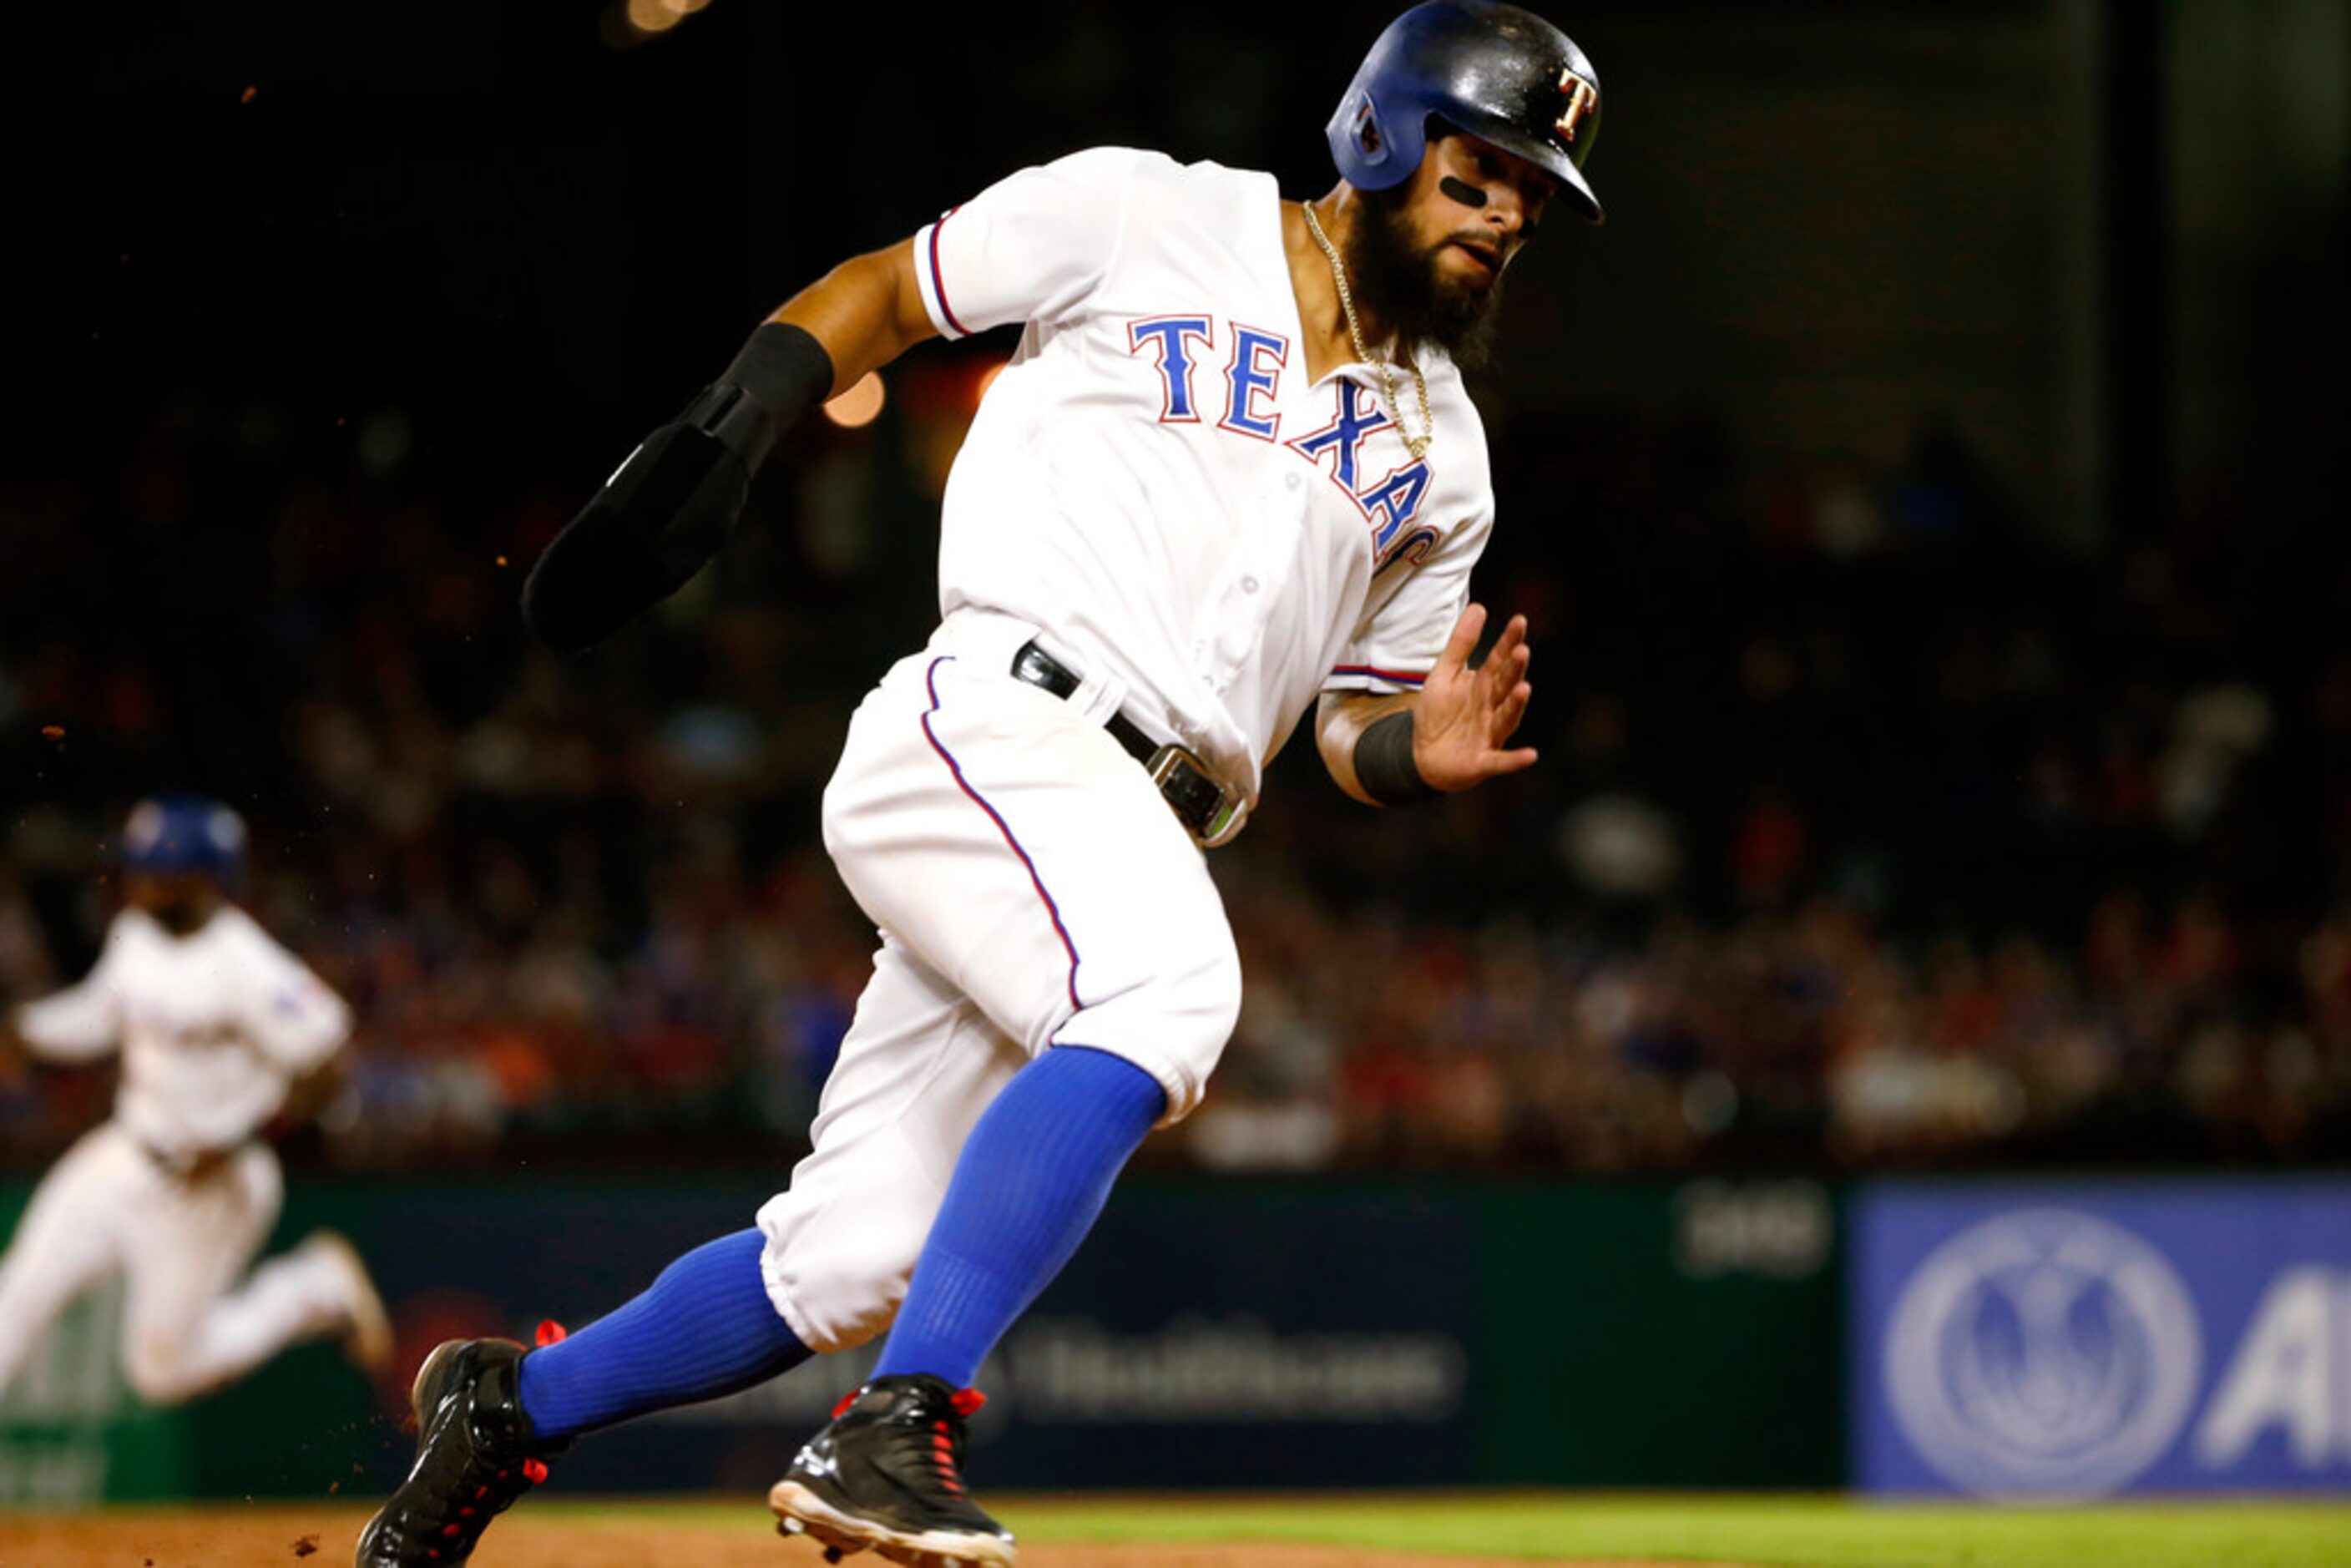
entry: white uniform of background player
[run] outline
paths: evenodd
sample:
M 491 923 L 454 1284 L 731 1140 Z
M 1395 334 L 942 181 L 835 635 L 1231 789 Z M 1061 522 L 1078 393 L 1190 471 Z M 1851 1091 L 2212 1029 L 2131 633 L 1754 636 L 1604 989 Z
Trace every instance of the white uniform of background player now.
M 972 1124 L 1020 1065 L 1053 1043 L 1085 1045 L 1126 1058 L 1161 1082 L 1171 1123 L 1195 1108 L 1238 1015 L 1241 980 L 1233 938 L 1199 847 L 1103 721 L 1120 712 L 1155 741 L 1186 744 L 1228 789 L 1240 813 L 1255 803 L 1263 768 L 1323 689 L 1386 693 L 1416 689 L 1453 632 L 1494 513 L 1482 426 L 1450 361 L 1421 350 L 1437 441 L 1416 460 L 1395 427 L 1375 367 L 1350 362 L 1310 382 L 1274 179 L 1137 151 L 1102 148 L 1015 174 L 921 232 L 913 242 L 925 308 L 946 337 L 1026 322 L 1017 354 L 987 392 L 954 466 L 943 503 L 940 625 L 925 650 L 897 664 L 859 708 L 824 802 L 825 841 L 846 884 L 882 931 L 883 946 L 813 1125 L 814 1151 L 760 1215 L 768 1291 L 795 1333 L 820 1351 L 857 1344 L 889 1326 Z M 1083 682 L 1067 701 L 1012 675 L 1015 652 L 1032 638 Z
M 391 1340 L 381 1301 L 347 1241 L 323 1231 L 241 1279 L 277 1218 L 283 1193 L 279 1160 L 258 1134 L 286 1105 L 290 1085 L 314 1081 L 340 1050 L 352 1027 L 349 1007 L 237 906 L 205 890 L 235 867 L 244 828 L 225 807 L 183 796 L 142 802 L 125 831 L 126 906 L 111 924 L 98 964 L 78 985 L 16 1010 L 14 1030 L 32 1054 L 57 1062 L 89 1062 L 120 1049 L 121 1082 L 112 1118 L 83 1136 L 40 1183 L 0 1263 L 0 1387 L 5 1387 L 53 1320 L 77 1294 L 118 1270 L 127 1286 L 122 1356 L 131 1385 L 151 1403 L 183 1402 L 234 1379 L 293 1343 L 334 1334 L 364 1364 L 388 1359 Z

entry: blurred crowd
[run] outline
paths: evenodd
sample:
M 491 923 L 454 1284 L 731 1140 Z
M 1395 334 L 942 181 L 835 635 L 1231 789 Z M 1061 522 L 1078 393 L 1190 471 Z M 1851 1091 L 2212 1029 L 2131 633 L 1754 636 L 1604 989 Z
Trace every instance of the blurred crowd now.
M 1205 1108 L 1144 1157 L 1217 1169 L 1578 1170 L 2309 1161 L 2351 1155 L 2351 676 L 2339 561 L 2231 548 L 2225 502 L 2088 550 L 2064 550 L 1932 420 L 1899 464 L 1740 452 L 1708 418 L 1650 416 L 1495 428 L 1503 519 L 1480 588 L 1535 623 L 1534 772 L 1447 803 L 1382 813 L 1341 800 L 1301 739 L 1278 762 L 1260 817 L 1211 862 L 1228 893 L 1249 984 L 1242 1020 Z M 865 973 L 872 936 L 816 843 L 817 797 L 857 694 L 930 625 L 929 510 L 965 366 L 952 360 L 863 432 L 814 431 L 769 480 L 722 564 L 643 626 L 579 659 L 529 648 L 512 610 L 522 570 L 590 483 L 485 484 L 478 456 L 392 409 L 328 421 L 281 402 L 183 399 L 121 449 L 0 486 L 0 997 L 22 1000 L 78 976 L 111 913 L 107 845 L 131 800 L 157 788 L 213 791 L 248 814 L 256 850 L 241 898 L 358 1007 L 351 1085 L 309 1137 L 319 1158 L 360 1170 L 485 1162 L 781 1159 L 797 1148 Z M 103 1112 L 103 1074 L 47 1070 L 0 1083 L 0 1158 L 26 1170 Z

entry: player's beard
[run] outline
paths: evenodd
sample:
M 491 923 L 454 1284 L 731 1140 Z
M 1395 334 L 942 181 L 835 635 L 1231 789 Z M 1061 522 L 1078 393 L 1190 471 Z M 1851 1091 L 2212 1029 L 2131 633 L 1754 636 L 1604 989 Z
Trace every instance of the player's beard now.
M 1406 352 L 1425 343 L 1434 343 L 1458 364 L 1469 369 L 1484 368 L 1492 359 L 1502 280 L 1499 274 L 1483 288 L 1446 277 L 1437 263 L 1451 236 L 1426 251 L 1418 247 L 1406 218 L 1403 188 L 1362 193 L 1365 220 L 1354 225 L 1344 258 L 1356 292 L 1367 308 L 1393 328 Z

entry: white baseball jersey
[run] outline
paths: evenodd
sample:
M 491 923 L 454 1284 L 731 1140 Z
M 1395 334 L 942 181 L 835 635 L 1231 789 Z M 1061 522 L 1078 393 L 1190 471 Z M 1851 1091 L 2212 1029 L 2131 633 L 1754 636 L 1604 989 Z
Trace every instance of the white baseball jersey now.
M 1192 747 L 1254 804 L 1262 769 L 1322 687 L 1388 692 L 1417 688 L 1467 602 L 1468 573 L 1489 532 L 1494 507 L 1483 426 L 1453 364 L 1433 352 L 1424 365 L 1436 439 L 1416 461 L 1395 426 L 1375 367 L 1352 362 L 1309 382 L 1276 183 L 1270 175 L 1109 147 L 1016 172 L 916 235 L 919 284 L 934 324 L 948 338 L 1025 321 L 1018 353 L 990 388 L 950 473 L 942 518 L 941 612 L 984 607 L 1032 624 L 1090 680 L 1113 684 L 1130 718 Z M 1420 412 L 1408 371 L 1392 371 L 1403 417 L 1417 434 Z
M 340 1046 L 352 1026 L 348 1005 L 241 910 L 225 904 L 197 932 L 176 938 L 143 912 L 127 908 L 113 920 L 97 965 L 79 984 L 18 1009 L 18 1027 L 35 1052 L 59 1061 L 93 1061 L 120 1046 L 123 1066 L 114 1120 L 140 1143 L 171 1161 L 231 1146 L 253 1135 L 280 1107 L 291 1081 L 322 1065 Z

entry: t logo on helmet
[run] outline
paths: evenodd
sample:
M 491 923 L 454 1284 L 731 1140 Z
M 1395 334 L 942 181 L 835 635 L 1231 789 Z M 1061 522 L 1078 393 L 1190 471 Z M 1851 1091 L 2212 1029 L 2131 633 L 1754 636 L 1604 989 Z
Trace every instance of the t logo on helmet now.
M 1560 91 L 1567 95 L 1567 104 L 1553 127 L 1564 143 L 1573 145 L 1580 122 L 1597 104 L 1597 92 L 1593 84 L 1575 74 L 1572 68 L 1562 68 L 1558 86 Z

